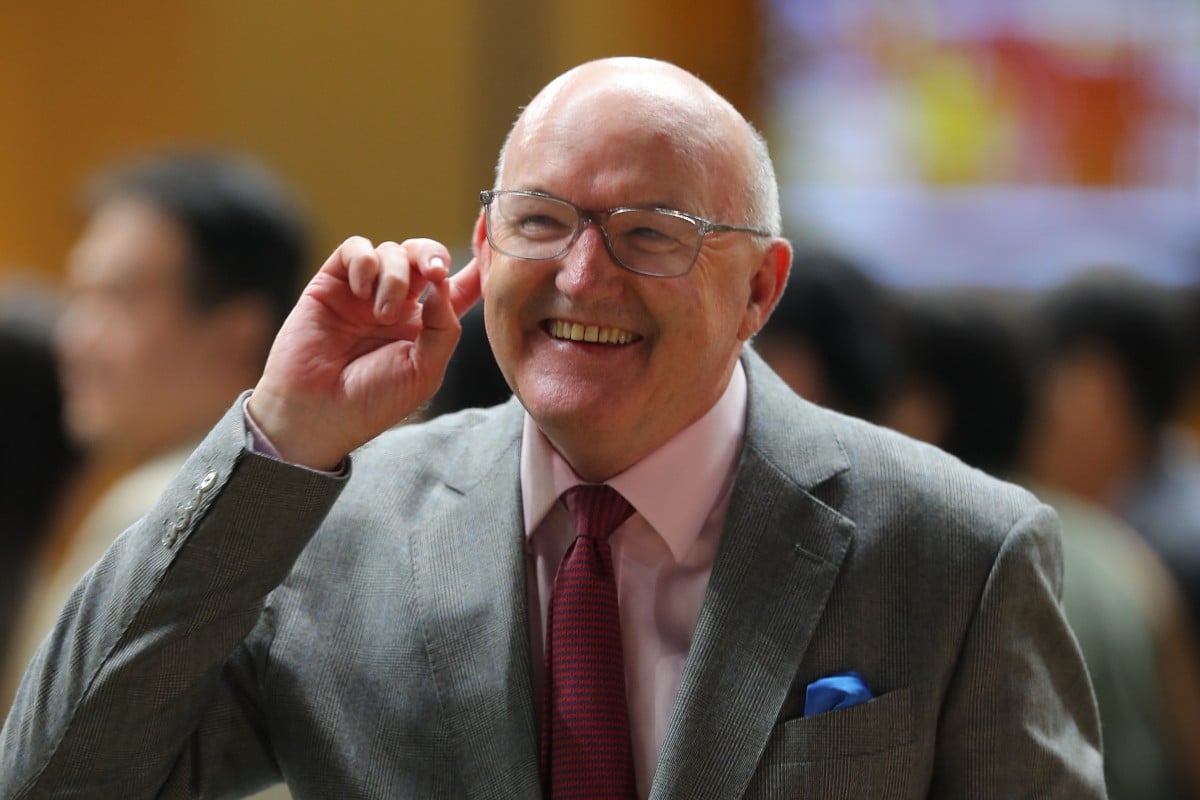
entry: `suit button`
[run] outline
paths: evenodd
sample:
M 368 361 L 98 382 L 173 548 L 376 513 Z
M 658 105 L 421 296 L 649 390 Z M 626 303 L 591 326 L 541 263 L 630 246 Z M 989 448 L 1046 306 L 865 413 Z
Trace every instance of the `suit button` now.
M 202 494 L 206 493 L 212 489 L 215 485 L 218 477 L 218 472 L 214 470 L 207 473 L 200 482 L 197 487 L 198 492 Z
M 176 510 L 174 522 L 172 527 L 177 532 L 182 532 L 187 529 L 191 522 L 193 513 L 196 507 L 193 503 L 181 504 Z

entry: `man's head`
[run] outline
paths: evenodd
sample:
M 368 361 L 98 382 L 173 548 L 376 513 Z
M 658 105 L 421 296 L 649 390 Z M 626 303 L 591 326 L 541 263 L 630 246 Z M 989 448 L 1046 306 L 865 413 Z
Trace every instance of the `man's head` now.
M 711 222 L 755 230 L 718 230 L 704 234 L 690 271 L 671 277 L 641 275 L 617 263 L 613 253 L 637 268 L 643 249 L 670 254 L 671 264 L 687 266 L 693 240 L 706 226 L 684 221 L 666 237 L 650 228 L 623 229 L 610 217 L 611 253 L 598 225 L 586 224 L 565 254 L 538 260 L 509 256 L 488 243 L 488 211 L 478 221 L 473 242 L 480 256 L 487 332 L 506 380 L 544 432 L 584 477 L 602 480 L 631 465 L 703 415 L 723 393 L 743 343 L 762 327 L 783 290 L 791 258 L 790 246 L 780 236 L 779 194 L 764 143 L 742 116 L 702 81 L 669 64 L 641 59 L 621 58 L 588 63 L 559 77 L 534 98 L 511 130 L 498 167 L 497 190 L 544 193 L 594 213 L 620 208 L 669 209 Z M 569 219 L 523 219 L 532 237 L 548 235 L 546 225 L 569 225 Z M 599 341 L 573 341 L 565 331 L 574 328 L 588 337 L 590 327 Z
M 1141 471 L 1156 449 L 1160 435 L 1173 417 L 1187 370 L 1180 325 L 1168 293 L 1126 273 L 1104 271 L 1087 274 L 1053 291 L 1036 310 L 1036 328 L 1039 334 L 1039 386 L 1034 429 L 1029 442 L 1029 469 L 1037 479 L 1103 503 L 1111 503 L 1130 478 Z
M 909 435 L 932 443 L 976 467 L 997 476 L 1010 476 L 1017 469 L 1029 417 L 1031 385 L 1028 346 L 1015 324 L 992 296 L 969 292 L 916 293 L 903 297 L 897 305 L 897 337 L 903 365 L 891 399 L 879 421 Z
M 66 394 L 66 423 L 83 446 L 105 455 L 139 460 L 202 435 L 241 389 L 253 385 L 275 332 L 294 300 L 307 258 L 307 230 L 287 191 L 257 164 L 212 154 L 191 154 L 142 159 L 101 177 L 87 192 L 87 223 L 70 256 L 67 272 L 71 298 L 58 336 Z
M 772 316 L 755 341 L 755 349 L 797 393 L 821 405 L 867 419 L 877 419 L 894 384 L 900 360 L 892 296 L 856 264 L 833 252 L 813 249 L 797 253 L 786 291 Z

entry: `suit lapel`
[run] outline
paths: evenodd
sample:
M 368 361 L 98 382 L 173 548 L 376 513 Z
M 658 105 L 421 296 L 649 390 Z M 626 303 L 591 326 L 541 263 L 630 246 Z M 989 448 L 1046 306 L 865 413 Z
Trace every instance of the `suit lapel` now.
M 829 596 L 853 535 L 854 524 L 807 491 L 846 469 L 845 457 L 824 416 L 797 401 L 752 353 L 745 358 L 750 389 L 746 441 L 720 545 L 661 752 L 650 798 L 680 798 L 700 796 L 741 797 L 753 774 Z
M 519 480 L 520 406 L 513 401 L 481 428 L 459 437 L 460 456 L 448 472 L 446 499 L 419 536 L 414 536 L 413 560 L 430 658 L 448 733 L 455 741 L 458 757 L 456 772 L 470 798 L 538 797 L 539 790 L 537 743 L 530 674 L 525 561 Z

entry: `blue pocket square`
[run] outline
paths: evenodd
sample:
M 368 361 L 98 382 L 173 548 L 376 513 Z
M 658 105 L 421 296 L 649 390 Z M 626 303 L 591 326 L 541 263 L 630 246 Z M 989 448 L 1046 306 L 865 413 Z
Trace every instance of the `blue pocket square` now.
M 873 695 L 860 674 L 852 671 L 848 671 L 816 680 L 807 686 L 804 713 L 806 717 L 859 704 L 872 699 Z

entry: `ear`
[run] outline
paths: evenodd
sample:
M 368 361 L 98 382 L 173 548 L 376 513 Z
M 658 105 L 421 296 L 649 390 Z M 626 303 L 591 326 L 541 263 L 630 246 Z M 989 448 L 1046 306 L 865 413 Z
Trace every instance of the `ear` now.
M 744 342 L 761 329 L 776 306 L 786 286 L 792 261 L 792 248 L 788 240 L 780 237 L 775 237 L 770 241 L 762 255 L 757 267 L 750 277 L 750 292 L 745 313 L 738 331 L 738 338 Z
M 479 263 L 481 279 L 481 287 L 486 289 L 492 251 L 486 235 L 486 209 L 481 209 L 480 213 L 475 224 L 472 240 L 472 250 Z

